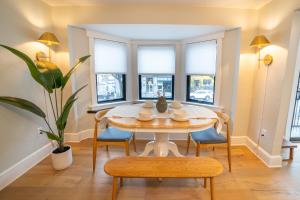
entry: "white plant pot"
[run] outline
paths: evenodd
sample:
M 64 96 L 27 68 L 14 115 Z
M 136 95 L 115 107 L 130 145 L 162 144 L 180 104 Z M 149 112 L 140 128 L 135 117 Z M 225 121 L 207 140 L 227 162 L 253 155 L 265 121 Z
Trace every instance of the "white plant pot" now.
M 73 161 L 72 156 L 72 151 L 71 146 L 64 146 L 70 148 L 66 151 L 62 153 L 55 153 L 55 150 L 53 151 L 51 155 L 53 168 L 56 170 L 60 170 L 64 169 L 68 167 L 72 164 Z

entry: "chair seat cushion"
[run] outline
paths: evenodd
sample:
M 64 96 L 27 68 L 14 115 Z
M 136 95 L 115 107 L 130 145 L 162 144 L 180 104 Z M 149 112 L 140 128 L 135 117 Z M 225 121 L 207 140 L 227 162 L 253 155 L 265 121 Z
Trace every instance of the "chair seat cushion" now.
M 97 138 L 98 141 L 123 141 L 130 140 L 132 137 L 133 136 L 132 133 L 125 131 L 120 130 L 112 127 L 109 127 L 99 134 Z
M 192 139 L 196 142 L 202 143 L 205 144 L 225 143 L 227 142 L 227 140 L 225 136 L 221 134 L 218 134 L 215 128 L 209 128 L 209 129 L 201 131 L 195 132 L 192 133 Z

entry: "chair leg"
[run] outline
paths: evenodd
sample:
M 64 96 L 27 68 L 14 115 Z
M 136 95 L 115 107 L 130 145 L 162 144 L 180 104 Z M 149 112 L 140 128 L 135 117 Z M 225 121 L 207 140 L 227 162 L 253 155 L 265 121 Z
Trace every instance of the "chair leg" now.
M 93 172 L 95 172 L 96 161 L 97 153 L 97 141 L 94 141 L 93 144 Z
M 109 149 L 108 145 L 106 145 L 106 151 L 110 150 Z
M 196 157 L 199 157 L 200 153 L 200 143 L 197 143 L 196 148 Z
M 133 133 L 133 143 L 134 151 L 137 152 L 136 147 L 136 142 L 135 133 Z
M 127 140 L 125 143 L 125 148 L 126 156 L 130 156 L 129 149 L 129 143 Z
M 186 154 L 190 153 L 189 152 L 189 149 L 191 140 L 191 136 L 189 132 L 188 134 L 187 143 L 187 147 Z
M 231 148 L 230 144 L 227 144 L 227 152 L 228 156 L 227 154 L 228 158 L 229 172 L 231 172 Z
M 204 184 L 203 187 L 206 188 L 207 186 L 207 178 L 205 176 L 204 180 Z

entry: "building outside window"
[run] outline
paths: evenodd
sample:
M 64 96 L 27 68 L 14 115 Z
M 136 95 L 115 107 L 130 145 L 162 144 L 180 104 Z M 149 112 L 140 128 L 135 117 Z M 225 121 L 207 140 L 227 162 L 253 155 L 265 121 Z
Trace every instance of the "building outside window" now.
M 187 98 L 186 96 L 187 101 L 202 103 L 207 104 L 214 104 L 215 94 L 215 79 L 216 71 L 217 49 L 217 40 L 212 40 L 210 41 L 191 43 L 186 45 L 186 60 L 185 64 L 187 77 Z
M 137 52 L 139 80 L 139 99 L 155 99 L 158 97 L 158 93 L 165 96 L 168 99 L 174 99 L 174 85 L 175 63 L 175 47 L 171 45 L 160 45 L 156 46 L 139 46 Z
M 95 61 L 96 83 L 96 89 L 97 103 L 101 104 L 102 103 L 114 101 L 122 101 L 126 100 L 126 83 L 127 61 L 127 44 L 119 42 L 106 40 L 96 39 L 95 42 Z

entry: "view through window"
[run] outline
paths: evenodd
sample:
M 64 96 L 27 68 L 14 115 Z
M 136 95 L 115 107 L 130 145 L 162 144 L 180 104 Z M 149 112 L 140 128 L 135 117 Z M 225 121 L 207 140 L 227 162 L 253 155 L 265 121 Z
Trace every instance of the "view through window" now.
M 125 86 L 125 75 L 121 74 L 98 74 L 96 75 L 97 93 L 97 102 L 99 103 L 107 101 L 125 100 L 125 92 L 124 94 Z
M 212 104 L 214 101 L 214 76 L 212 75 L 190 75 L 189 78 L 189 89 L 190 87 L 189 95 L 189 99 L 201 102 L 208 103 Z
M 162 95 L 166 96 L 165 97 L 170 99 L 173 98 L 173 76 L 171 75 L 140 75 L 140 79 L 141 83 L 140 84 L 141 88 L 140 90 L 141 92 L 140 97 L 143 98 L 157 98 L 158 96 L 158 92 Z

